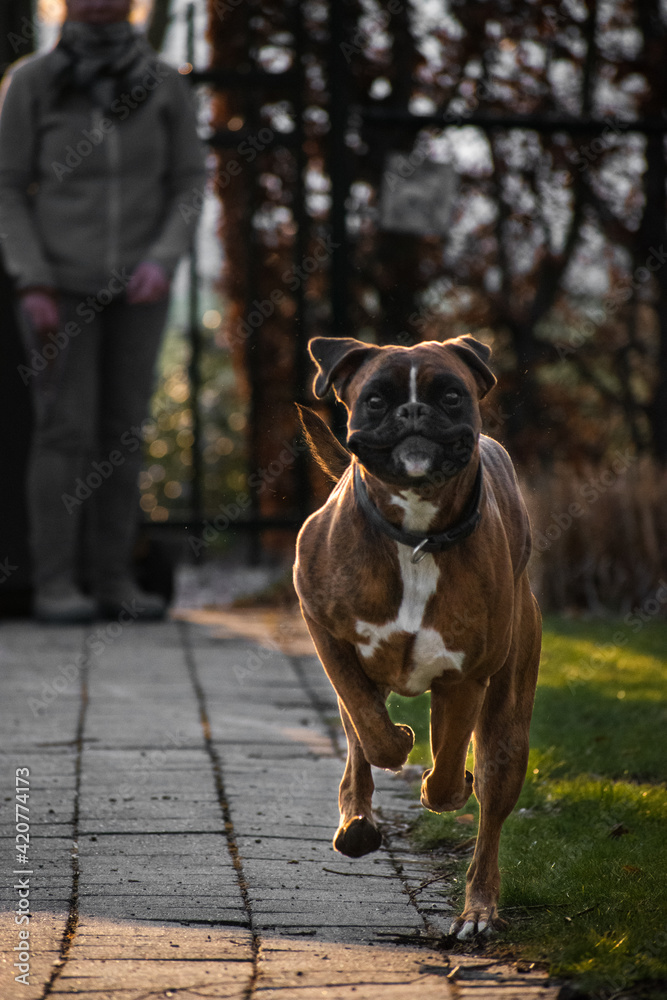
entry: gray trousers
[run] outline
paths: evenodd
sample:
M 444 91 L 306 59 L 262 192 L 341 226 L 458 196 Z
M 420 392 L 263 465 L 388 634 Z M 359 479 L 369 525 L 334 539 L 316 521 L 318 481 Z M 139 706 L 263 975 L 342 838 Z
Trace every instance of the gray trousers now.
M 87 296 L 67 293 L 60 297 L 61 324 L 57 334 L 38 338 L 23 319 L 28 358 L 27 373 L 32 393 L 35 423 L 28 475 L 28 491 L 34 583 L 36 587 L 79 581 L 94 586 L 123 578 L 129 573 L 138 515 L 138 477 L 142 462 L 142 424 L 146 417 L 153 386 L 155 365 L 168 308 L 168 300 L 149 305 L 129 305 L 121 299 L 96 309 L 86 303 Z

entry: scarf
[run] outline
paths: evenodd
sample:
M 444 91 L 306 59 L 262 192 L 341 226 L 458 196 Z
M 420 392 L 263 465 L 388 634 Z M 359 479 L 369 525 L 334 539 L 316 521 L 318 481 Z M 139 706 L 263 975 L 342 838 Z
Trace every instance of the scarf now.
M 94 104 L 104 110 L 108 110 L 115 99 L 128 92 L 139 83 L 146 71 L 155 61 L 155 54 L 143 36 L 127 21 L 103 25 L 96 25 L 75 21 L 65 21 L 54 54 L 56 59 L 54 93 L 56 103 L 74 91 L 88 94 Z

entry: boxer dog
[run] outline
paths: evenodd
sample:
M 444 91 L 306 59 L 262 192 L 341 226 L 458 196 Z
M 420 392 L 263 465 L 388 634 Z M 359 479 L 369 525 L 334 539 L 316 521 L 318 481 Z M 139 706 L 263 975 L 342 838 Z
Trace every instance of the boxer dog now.
M 529 521 L 509 456 L 499 443 L 481 434 L 479 401 L 497 381 L 487 366 L 491 349 L 469 336 L 438 342 L 424 342 L 413 347 L 373 346 L 348 338 L 315 338 L 307 345 L 317 368 L 313 393 L 321 399 L 332 386 L 349 413 L 346 450 L 311 409 L 300 408 L 306 434 L 317 459 L 337 483 L 325 505 L 306 520 L 298 537 L 294 577 L 304 619 L 324 668 L 336 692 L 349 752 L 339 791 L 340 824 L 333 841 L 336 851 L 355 858 L 378 849 L 382 837 L 372 818 L 372 766 L 400 771 L 414 743 L 412 729 L 392 722 L 384 705 L 390 692 L 413 697 L 430 690 L 432 767 L 423 774 L 420 802 L 434 813 L 461 809 L 474 789 L 481 808 L 475 852 L 468 872 L 465 906 L 449 930 L 460 939 L 490 932 L 498 923 L 499 872 L 498 855 L 501 826 L 517 802 L 527 768 L 529 727 L 540 655 L 541 617 L 526 572 L 531 543 Z M 464 768 L 471 737 L 474 744 L 474 776 Z

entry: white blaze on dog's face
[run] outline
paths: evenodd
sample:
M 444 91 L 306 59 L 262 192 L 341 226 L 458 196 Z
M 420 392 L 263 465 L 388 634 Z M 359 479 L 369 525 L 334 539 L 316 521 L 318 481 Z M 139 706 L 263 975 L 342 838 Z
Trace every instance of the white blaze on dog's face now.
M 418 401 L 417 398 L 417 380 L 418 364 L 413 363 L 410 370 L 410 397 L 409 401 L 413 403 Z
M 430 449 L 420 446 L 419 437 L 415 437 L 404 444 L 398 445 L 396 452 L 397 461 L 403 468 L 407 476 L 413 479 L 422 479 L 434 471 L 434 457 Z M 419 403 L 417 381 L 418 363 L 411 363 L 409 378 L 409 396 L 408 403 L 413 405 Z

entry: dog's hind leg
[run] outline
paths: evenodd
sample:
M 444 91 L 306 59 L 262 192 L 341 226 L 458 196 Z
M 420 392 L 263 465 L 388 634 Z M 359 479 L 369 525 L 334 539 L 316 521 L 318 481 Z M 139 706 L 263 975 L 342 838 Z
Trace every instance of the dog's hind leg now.
M 464 767 L 473 730 L 486 695 L 486 684 L 472 679 L 455 684 L 445 685 L 434 681 L 431 691 L 431 745 L 434 767 L 423 774 L 421 802 L 427 808 L 435 812 L 453 811 L 463 807 L 472 793 L 473 777 Z
M 475 730 L 474 792 L 480 803 L 480 821 L 475 851 L 467 876 L 466 902 L 463 912 L 452 924 L 450 933 L 464 939 L 502 924 L 497 915 L 500 880 L 498 857 L 500 837 L 503 824 L 517 802 L 525 777 L 529 748 L 529 730 L 539 661 L 541 633 L 539 615 L 532 595 L 528 593 L 523 612 L 520 632 L 515 631 L 516 638 L 507 661 L 501 669 L 491 677 L 488 693 Z
M 360 857 L 379 849 L 382 839 L 379 831 L 373 822 L 371 805 L 374 786 L 370 765 L 367 761 L 352 722 L 340 698 L 339 709 L 346 735 L 348 750 L 347 762 L 339 790 L 340 825 L 334 837 L 333 846 L 339 852 L 351 857 Z

